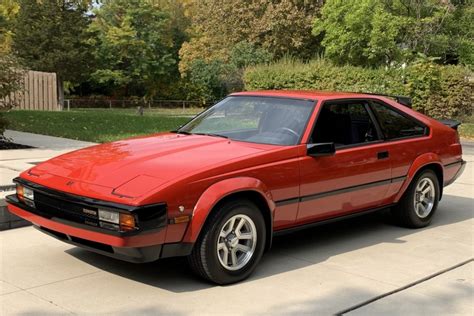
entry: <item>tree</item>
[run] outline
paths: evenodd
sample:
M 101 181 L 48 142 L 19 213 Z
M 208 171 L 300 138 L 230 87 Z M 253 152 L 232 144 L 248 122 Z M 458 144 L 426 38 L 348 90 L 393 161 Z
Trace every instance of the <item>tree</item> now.
M 12 28 L 12 22 L 19 10 L 19 6 L 16 0 L 3 0 L 0 4 L 0 55 L 9 54 L 11 46 Z
M 372 66 L 388 65 L 394 62 L 405 62 L 415 60 L 418 52 L 428 56 L 442 57 L 442 61 L 448 62 L 453 55 L 466 63 L 472 63 L 473 33 L 471 24 L 473 17 L 473 6 L 469 1 L 423 0 L 327 0 L 321 12 L 321 16 L 313 21 L 313 35 L 324 37 L 322 43 L 325 49 L 325 56 L 339 64 L 349 63 L 353 65 Z
M 224 62 L 223 60 L 218 58 L 211 60 L 195 59 L 187 69 L 183 76 L 184 86 L 188 98 L 194 99 L 198 99 L 205 103 L 211 102 L 222 98 L 230 92 L 243 90 L 244 86 L 242 79 L 243 72 L 246 67 L 259 64 L 270 63 L 273 59 L 273 55 L 264 49 L 256 47 L 247 42 L 243 41 L 235 45 L 231 50 L 229 54 L 228 62 Z
M 158 93 L 160 86 L 169 81 L 177 71 L 177 50 L 184 38 L 176 19 L 174 21 L 161 1 L 131 0 L 106 0 L 101 7 L 95 10 L 95 17 L 90 26 L 90 31 L 93 35 L 90 44 L 95 47 L 95 56 L 98 63 L 98 69 L 92 74 L 92 78 L 98 83 L 112 85 L 126 90 L 145 88 L 147 98 L 152 98 Z
M 195 0 L 188 7 L 188 13 L 192 21 L 193 26 L 190 30 L 192 38 L 189 42 L 185 42 L 180 52 L 180 70 L 183 74 L 195 59 L 210 61 L 218 59 L 228 63 L 233 46 L 241 42 L 246 42 L 257 48 L 262 48 L 278 58 L 284 55 L 289 54 L 304 58 L 308 58 L 318 53 L 319 40 L 311 35 L 311 22 L 315 17 L 322 4 L 322 0 Z
M 21 59 L 25 66 L 33 70 L 57 73 L 59 101 L 63 104 L 64 92 L 64 81 L 81 82 L 86 77 L 90 64 L 90 48 L 85 44 L 87 26 L 89 22 L 89 18 L 86 14 L 89 8 L 89 0 L 18 0 L 20 9 L 15 21 L 12 47 L 13 53 Z
M 2 54 L 0 57 L 0 140 L 3 140 L 3 133 L 8 124 L 4 116 L 4 112 L 16 105 L 14 100 L 8 98 L 11 94 L 21 88 L 23 81 L 23 73 L 20 71 L 18 62 L 14 57 L 10 55 Z
M 333 0 L 328 0 L 323 8 L 321 12 L 321 17 L 315 20 L 313 24 L 313 34 L 317 36 L 324 36 L 322 43 L 325 49 L 325 56 L 339 64 L 349 63 L 354 65 L 373 66 L 389 63 L 397 58 L 400 53 L 400 49 L 397 45 L 397 37 L 400 35 L 401 23 L 400 19 L 396 19 L 387 12 L 382 1 L 374 0 L 349 0 L 345 1 Z

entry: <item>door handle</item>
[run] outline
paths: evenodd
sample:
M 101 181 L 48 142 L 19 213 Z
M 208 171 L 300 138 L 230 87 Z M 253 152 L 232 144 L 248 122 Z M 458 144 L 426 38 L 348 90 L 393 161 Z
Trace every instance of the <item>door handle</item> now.
M 384 159 L 389 158 L 389 152 L 387 151 L 381 151 L 383 152 L 378 152 L 377 154 L 377 158 L 380 159 Z

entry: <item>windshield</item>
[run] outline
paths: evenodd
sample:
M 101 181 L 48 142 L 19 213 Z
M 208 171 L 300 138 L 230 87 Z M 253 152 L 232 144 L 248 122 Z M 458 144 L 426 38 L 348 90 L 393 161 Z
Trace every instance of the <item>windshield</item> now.
M 198 116 L 177 131 L 178 133 L 201 134 L 215 136 L 226 137 L 235 140 L 266 144 L 285 145 L 296 145 L 299 141 L 312 111 L 315 101 L 295 99 L 271 97 L 241 96 L 232 96 L 226 98 Z

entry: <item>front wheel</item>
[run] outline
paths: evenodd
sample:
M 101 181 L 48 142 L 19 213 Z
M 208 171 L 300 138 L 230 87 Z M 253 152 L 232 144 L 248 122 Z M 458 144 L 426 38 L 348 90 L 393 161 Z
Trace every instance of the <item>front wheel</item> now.
M 248 277 L 253 271 L 262 257 L 266 240 L 266 229 L 264 220 L 261 212 L 256 205 L 247 200 L 236 200 L 224 204 L 211 215 L 202 232 L 191 254 L 188 258 L 191 268 L 200 276 L 210 281 L 220 284 L 231 284 L 242 280 Z
M 415 177 L 402 198 L 396 206 L 392 208 L 392 213 L 401 225 L 412 228 L 420 228 L 429 225 L 436 210 L 438 205 L 440 190 L 438 178 L 432 170 L 425 170 Z

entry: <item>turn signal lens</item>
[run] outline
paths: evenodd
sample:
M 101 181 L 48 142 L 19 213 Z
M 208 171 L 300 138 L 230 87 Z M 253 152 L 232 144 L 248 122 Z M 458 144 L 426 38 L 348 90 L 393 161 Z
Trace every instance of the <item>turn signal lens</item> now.
M 34 191 L 32 190 L 31 189 L 19 184 L 17 184 L 16 187 L 16 193 L 19 200 L 20 201 L 28 205 L 28 206 L 35 207 L 34 202 Z
M 16 186 L 16 192 L 17 196 L 20 201 L 24 202 L 24 187 L 22 185 L 18 184 Z
M 120 216 L 120 229 L 123 231 L 127 231 L 134 230 L 135 228 L 135 220 L 134 215 L 121 213 Z

